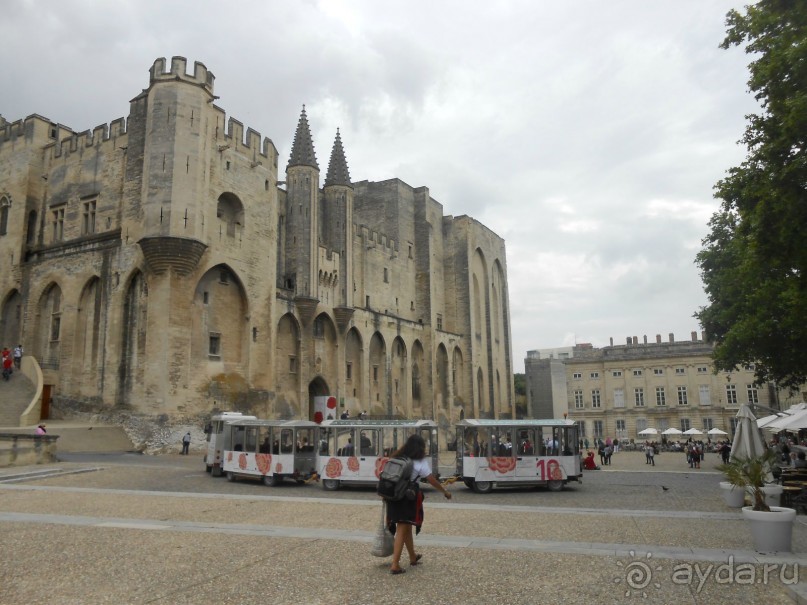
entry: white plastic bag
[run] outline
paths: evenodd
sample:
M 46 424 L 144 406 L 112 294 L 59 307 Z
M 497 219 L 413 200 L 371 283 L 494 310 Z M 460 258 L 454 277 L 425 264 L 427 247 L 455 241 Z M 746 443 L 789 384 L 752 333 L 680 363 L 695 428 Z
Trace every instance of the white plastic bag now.
M 380 525 L 377 530 L 371 553 L 375 557 L 387 557 L 392 555 L 394 546 L 394 537 L 388 530 L 386 526 L 386 501 L 382 504 Z

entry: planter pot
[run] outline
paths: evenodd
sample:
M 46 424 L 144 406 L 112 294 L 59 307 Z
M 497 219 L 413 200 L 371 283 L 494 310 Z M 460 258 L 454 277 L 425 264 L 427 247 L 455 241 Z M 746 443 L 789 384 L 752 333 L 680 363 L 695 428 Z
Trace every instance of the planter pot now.
M 744 507 L 742 511 L 743 517 L 749 522 L 754 544 L 754 549 L 760 553 L 791 552 L 792 526 L 796 516 L 796 510 L 788 508 L 773 506 L 770 512 L 754 511 L 752 507 Z
M 737 487 L 729 482 L 720 482 L 720 486 L 726 506 L 733 508 L 741 508 L 744 506 L 745 494 L 745 490 L 741 487 Z
M 783 486 L 779 485 L 765 485 L 762 489 L 765 495 L 765 502 L 769 507 L 780 506 L 781 502 L 781 495 L 783 491 Z M 753 503 L 753 494 L 752 490 L 748 489 L 747 492 L 751 498 Z

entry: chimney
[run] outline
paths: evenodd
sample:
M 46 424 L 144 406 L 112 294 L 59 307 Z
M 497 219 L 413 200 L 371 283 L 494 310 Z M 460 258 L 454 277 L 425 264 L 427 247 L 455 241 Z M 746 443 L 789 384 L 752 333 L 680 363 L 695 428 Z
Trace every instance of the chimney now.
M 674 343 L 675 341 L 674 337 L 674 333 L 669 333 L 669 341 L 670 343 Z
M 609 342 L 610 340 L 610 346 L 613 347 L 613 337 L 610 337 Z
M 630 336 L 629 336 L 627 337 L 626 338 L 626 343 L 629 347 L 631 344 L 632 340 Z
M 706 335 L 705 331 L 702 331 L 701 334 L 701 340 L 705 342 L 706 342 Z
M 656 336 L 656 343 L 659 344 L 662 342 L 661 336 L 662 335 L 658 334 Z
M 632 340 L 632 344 L 634 345 L 638 345 L 638 338 L 637 336 L 633 336 Z
M 646 345 L 648 344 L 648 340 L 647 335 L 643 335 L 644 345 Z
M 692 342 L 697 342 L 698 338 L 697 337 L 697 332 L 692 330 L 691 335 Z

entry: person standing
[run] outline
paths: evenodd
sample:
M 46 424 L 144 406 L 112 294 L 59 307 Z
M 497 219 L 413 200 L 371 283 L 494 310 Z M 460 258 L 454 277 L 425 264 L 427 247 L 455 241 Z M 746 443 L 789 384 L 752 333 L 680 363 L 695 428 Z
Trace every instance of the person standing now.
M 415 498 L 411 500 L 405 497 L 401 500 L 393 501 L 387 500 L 387 528 L 395 537 L 393 553 L 393 558 L 389 572 L 394 575 L 405 573 L 404 569 L 400 567 L 400 559 L 405 546 L 412 566 L 418 565 L 422 555 L 415 552 L 412 530 L 414 526 L 416 535 L 420 532 L 424 517 L 423 505 L 424 493 L 418 488 L 415 492 Z M 413 433 L 401 447 L 389 457 L 407 457 L 414 461 L 410 479 L 415 485 L 419 485 L 420 479 L 425 479 L 436 489 L 440 490 L 446 499 L 451 500 L 452 494 L 434 477 L 429 461 L 426 457 L 426 446 L 423 437 Z
M 17 370 L 20 370 L 21 363 L 21 359 L 23 355 L 23 348 L 21 344 L 18 344 L 13 351 L 13 357 L 14 365 Z
M 182 450 L 181 455 L 189 455 L 189 448 L 191 441 L 191 433 L 187 432 L 184 436 L 182 440 Z
M 650 443 L 649 448 L 648 446 L 646 451 L 647 455 L 648 461 L 652 466 L 655 466 L 654 458 L 655 454 L 655 445 L 654 443 Z
M 2 354 L 2 374 L 4 379 L 9 381 L 11 374 L 12 376 L 13 368 L 12 370 L 13 363 L 10 351 L 6 348 L 4 348 Z

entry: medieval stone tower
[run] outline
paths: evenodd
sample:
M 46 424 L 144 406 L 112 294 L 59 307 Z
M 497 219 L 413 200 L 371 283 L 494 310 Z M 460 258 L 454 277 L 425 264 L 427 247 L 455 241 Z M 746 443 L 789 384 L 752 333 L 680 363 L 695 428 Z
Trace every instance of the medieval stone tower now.
M 272 142 L 230 117 L 214 104 L 214 76 L 198 61 L 189 74 L 185 58 L 175 56 L 169 64 L 159 58 L 150 69 L 149 87 L 132 100 L 128 117 L 80 134 L 36 114 L 11 124 L 0 117 L 0 251 L 10 263 L 0 276 L 0 336 L 3 344 L 20 342 L 38 360 L 55 405 L 66 410 L 81 407 L 122 407 L 145 413 L 192 415 L 234 407 L 263 417 L 310 418 L 316 396 L 335 396 L 341 408 L 378 415 L 435 418 L 445 425 L 464 417 L 507 417 L 513 413 L 511 348 L 504 241 L 472 218 L 446 216 L 425 187 L 413 188 L 397 179 L 382 182 L 352 181 L 341 135 L 337 130 L 323 182 L 305 109 L 301 111 L 284 180 L 278 174 L 278 153 Z

